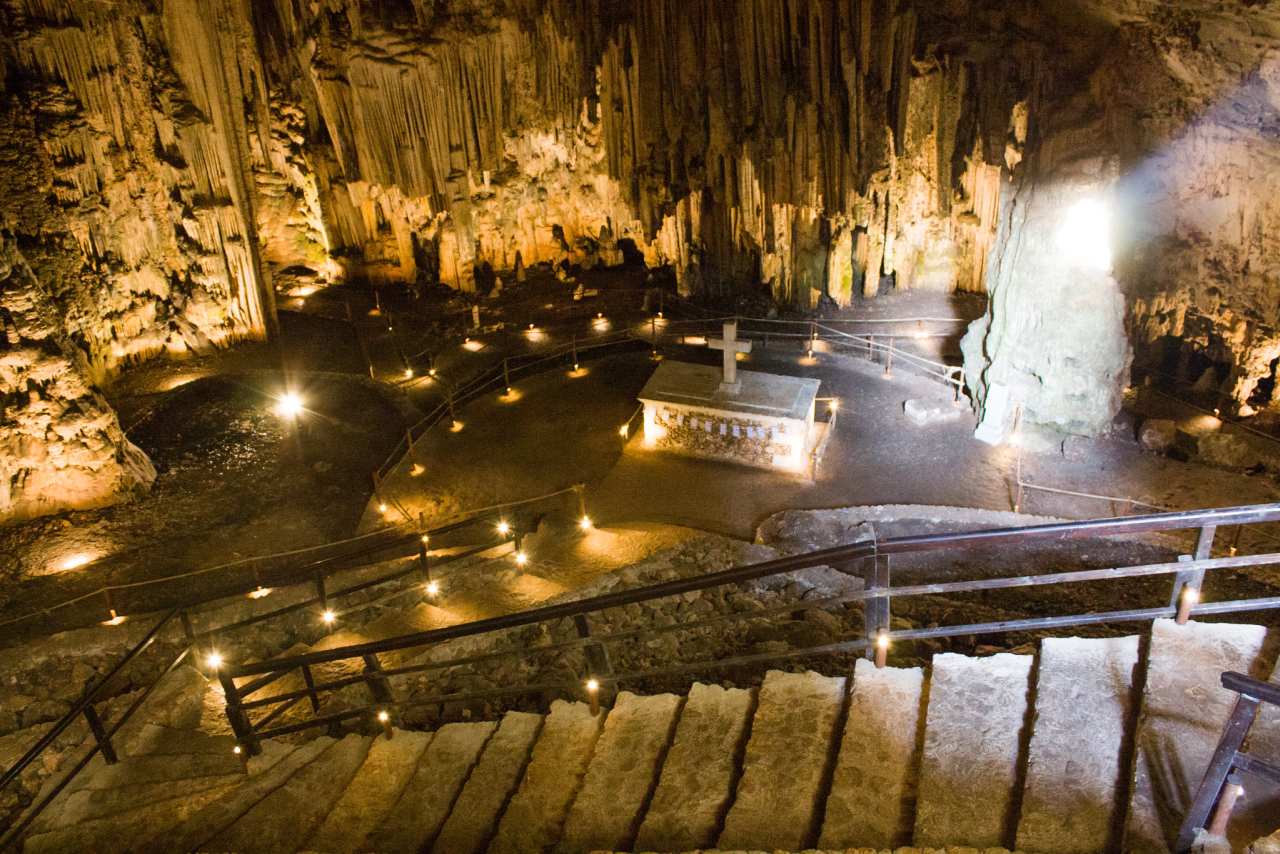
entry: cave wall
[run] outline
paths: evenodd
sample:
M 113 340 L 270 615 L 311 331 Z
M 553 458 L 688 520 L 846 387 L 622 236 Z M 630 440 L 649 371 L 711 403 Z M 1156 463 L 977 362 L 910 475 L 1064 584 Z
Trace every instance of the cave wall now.
M 278 268 L 307 267 L 325 276 L 412 282 L 422 275 L 470 290 L 477 262 L 502 271 L 540 262 L 616 260 L 618 239 L 632 239 L 653 266 L 672 265 L 685 292 L 727 290 L 745 281 L 765 282 L 776 301 L 808 309 L 825 293 L 840 304 L 878 292 L 882 276 L 896 276 L 896 286 L 981 291 L 987 251 L 996 230 L 999 178 L 1034 49 L 968 57 L 919 48 L 928 36 L 912 5 L 884 0 L 606 3 L 447 4 L 334 2 L 303 7 L 288 0 L 261 3 L 255 17 L 273 92 L 274 138 L 289 140 L 260 180 L 268 195 L 302 202 L 263 205 L 260 227 L 268 256 Z
M 0 434 L 0 519 L 22 519 L 70 509 L 85 509 L 113 503 L 121 496 L 148 488 L 157 474 L 146 456 L 127 440 L 109 403 L 92 387 L 89 366 L 81 350 L 67 338 L 56 299 L 33 272 L 14 243 L 0 235 L 0 322 L 3 326 L 0 342 L 0 402 L 5 429 Z
M 1140 364 L 1155 363 L 1171 335 L 1229 365 L 1223 392 L 1244 401 L 1280 355 L 1276 136 L 1280 83 L 1280 14 L 1262 4 L 1215 5 L 1207 0 L 1075 0 L 1057 5 L 989 0 L 278 0 L 0 0 L 0 233 L 22 256 L 60 325 L 59 339 L 91 385 L 146 357 L 195 353 L 274 332 L 276 292 L 302 294 L 323 282 L 436 282 L 470 291 L 479 265 L 510 272 L 537 263 L 615 264 L 622 239 L 633 241 L 651 266 L 671 266 L 683 292 L 730 297 L 750 293 L 798 310 L 874 297 L 882 288 L 991 292 L 991 309 L 968 339 L 966 368 L 978 404 L 997 375 L 1020 387 L 1027 416 L 1071 430 L 1097 432 L 1118 406 L 1133 340 Z M 1086 191 L 1111 197 L 1120 215 L 1113 270 L 1077 278 L 1052 245 L 1053 217 L 1033 213 Z M 1061 311 L 1079 313 L 1079 335 L 1044 335 Z
M 1159 372 L 1159 379 L 1196 382 L 1207 363 L 1216 365 L 1207 382 L 1219 392 L 1222 408 L 1253 412 L 1247 404 L 1261 380 L 1274 378 L 1273 364 L 1280 355 L 1280 9 L 1273 4 L 1242 4 L 1198 14 L 1192 9 L 1173 9 L 1154 21 L 1131 22 L 1120 29 L 1113 52 L 1095 73 L 1093 95 L 1112 125 L 1110 137 L 1122 160 L 1118 199 L 1122 228 L 1117 235 L 1117 272 L 1129 298 L 1129 328 L 1139 368 Z

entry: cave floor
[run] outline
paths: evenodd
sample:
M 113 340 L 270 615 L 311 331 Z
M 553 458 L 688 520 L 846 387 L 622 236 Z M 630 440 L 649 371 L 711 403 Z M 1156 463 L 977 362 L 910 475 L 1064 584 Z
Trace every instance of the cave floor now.
M 951 405 L 945 388 L 900 368 L 887 378 L 879 364 L 823 353 L 809 365 L 788 345 L 757 346 L 743 368 L 820 378 L 823 395 L 841 398 L 839 422 L 816 481 L 706 461 L 669 457 L 623 441 L 616 430 L 636 410 L 635 396 L 655 365 L 643 352 L 585 362 L 582 373 L 555 370 L 517 381 L 515 395 L 489 395 L 458 411 L 463 430 L 432 429 L 380 488 L 396 507 L 390 520 L 378 513 L 369 476 L 412 422 L 442 398 L 438 382 L 373 383 L 352 327 L 313 297 L 302 314 L 286 312 L 280 346 L 245 345 L 211 358 L 144 366 L 126 375 L 110 392 L 130 435 L 159 464 L 160 477 L 152 494 L 130 504 L 0 529 L 0 548 L 20 585 L 5 585 L 4 613 L 24 612 L 96 588 L 340 538 L 407 514 L 438 520 L 463 511 L 587 484 L 588 512 L 611 533 L 609 560 L 588 561 L 581 550 L 542 545 L 534 559 L 583 566 L 554 583 L 568 586 L 659 547 L 643 530 L 694 528 L 751 540 L 760 521 L 782 509 L 918 503 L 1010 510 L 1019 451 L 978 444 L 967 409 L 950 422 L 916 428 L 903 415 L 903 402 L 911 398 Z M 1024 480 L 1052 487 L 1128 498 L 1176 509 L 1275 501 L 1280 492 L 1272 480 L 1143 453 L 1135 440 L 1132 415 L 1122 415 L 1111 434 L 1094 439 L 1066 438 L 1020 455 Z M 489 330 L 479 352 L 456 346 L 435 353 L 435 367 L 460 382 L 500 362 L 503 354 L 553 348 L 572 335 L 590 338 L 597 306 L 615 323 L 637 322 L 641 284 L 633 276 L 595 302 L 563 305 L 566 286 L 550 278 L 510 290 L 489 310 L 495 316 L 532 318 L 546 338 Z M 871 317 L 972 317 L 981 300 L 912 294 L 874 301 Z M 401 332 L 380 335 L 377 316 L 361 333 L 379 379 L 392 379 L 407 341 L 422 331 L 387 302 Z M 1080 518 L 1111 515 L 1124 509 L 1101 501 L 1026 492 L 1020 510 L 1041 515 Z M 310 411 L 300 438 L 287 434 L 269 406 L 283 375 L 306 395 Z M 70 556 L 111 554 L 81 571 L 40 574 Z M 667 350 L 665 356 L 716 364 L 719 355 L 693 346 Z M 938 354 L 954 353 L 955 335 L 923 341 Z M 195 586 L 209 596 L 222 589 L 215 573 Z M 471 609 L 477 614 L 518 604 L 518 598 Z M 94 620 L 97 602 L 71 624 Z

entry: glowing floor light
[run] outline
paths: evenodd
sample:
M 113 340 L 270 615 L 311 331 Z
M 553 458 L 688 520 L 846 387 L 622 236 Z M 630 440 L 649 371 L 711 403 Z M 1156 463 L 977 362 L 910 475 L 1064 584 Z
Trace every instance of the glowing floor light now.
M 297 417 L 302 413 L 304 406 L 303 402 L 300 396 L 293 392 L 287 392 L 278 399 L 276 406 L 276 411 L 280 416 L 291 419 Z

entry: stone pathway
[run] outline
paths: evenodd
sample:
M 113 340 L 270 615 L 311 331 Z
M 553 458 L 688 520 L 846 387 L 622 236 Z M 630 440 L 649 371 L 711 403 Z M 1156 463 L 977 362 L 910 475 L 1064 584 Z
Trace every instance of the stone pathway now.
M 595 715 L 586 704 L 554 701 L 548 714 L 509 713 L 502 720 L 447 724 L 434 733 L 395 732 L 392 738 L 355 734 L 294 744 L 264 742 L 264 753 L 241 767 L 226 739 L 149 722 L 117 766 L 96 765 L 37 822 L 23 849 L 28 852 L 121 850 L 166 851 L 485 852 L 698 851 L 717 838 L 722 851 L 800 851 L 809 847 L 874 852 L 912 844 L 932 850 L 1003 851 L 1019 840 L 1023 851 L 1052 854 L 1107 850 L 1165 852 L 1184 802 L 1167 798 L 1195 783 L 1216 740 L 1227 698 L 1217 686 L 1221 668 L 1255 670 L 1262 666 L 1262 627 L 1156 621 L 1146 645 L 1137 638 L 1045 641 L 1037 656 L 1001 654 L 976 658 L 938 654 L 928 670 L 882 669 L 861 661 L 848 676 L 771 671 L 757 692 L 698 684 L 686 696 L 622 694 Z M 1277 824 L 1280 798 L 1256 805 Z M 1132 689 L 1142 693 L 1143 715 L 1135 730 Z M 1274 739 L 1275 720 L 1262 722 L 1258 741 Z M 1131 813 L 1125 839 L 1113 816 Z M 174 704 L 194 707 L 200 699 L 183 695 Z M 1122 778 L 1135 779 L 1131 801 Z M 157 800 L 158 784 L 173 796 Z M 1159 780 L 1155 769 L 1180 775 Z M 172 720 L 192 718 L 175 708 Z M 1137 756 L 1125 747 L 1136 738 Z

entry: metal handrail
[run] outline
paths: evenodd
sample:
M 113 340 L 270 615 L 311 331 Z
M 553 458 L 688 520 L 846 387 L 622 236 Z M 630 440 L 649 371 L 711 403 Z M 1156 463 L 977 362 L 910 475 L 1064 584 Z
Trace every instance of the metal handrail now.
M 584 647 L 589 656 L 624 638 L 684 630 L 740 619 L 757 619 L 776 611 L 797 610 L 855 601 L 867 603 L 866 637 L 811 649 L 687 663 L 636 673 L 592 672 L 600 685 L 684 671 L 694 667 L 714 667 L 814 654 L 868 650 L 880 640 L 910 640 L 991 632 L 1139 621 L 1177 614 L 1183 620 L 1192 609 L 1180 607 L 1187 588 L 1198 592 L 1206 571 L 1280 563 L 1280 554 L 1210 558 L 1213 533 L 1221 526 L 1280 521 L 1280 503 L 999 529 L 912 536 L 834 547 L 695 577 L 679 579 L 437 629 L 274 660 L 228 666 L 219 674 L 228 693 L 228 713 L 237 736 L 252 752 L 259 739 L 359 716 L 358 710 L 318 716 L 307 722 L 263 731 L 249 717 L 247 711 L 292 699 L 296 692 L 249 700 L 249 696 L 290 671 L 361 657 L 367 665 L 363 676 L 309 686 L 311 695 L 364 682 L 460 664 L 462 660 L 422 663 L 382 670 L 377 655 L 556 620 L 571 619 L 579 626 L 580 639 L 566 645 Z M 1201 530 L 1194 558 L 1159 564 L 891 587 L 887 565 L 891 555 L 933 550 L 1191 529 Z M 1073 583 L 1173 574 L 1174 594 L 1167 605 L 1143 609 L 1034 618 L 891 632 L 887 605 L 891 598 Z M 867 588 L 839 596 L 770 609 L 715 616 L 706 620 L 593 636 L 586 629 L 588 616 L 604 610 L 727 584 L 737 584 L 826 564 L 851 573 L 853 563 L 870 559 L 875 563 Z M 1196 614 L 1227 613 L 1280 607 L 1280 596 L 1194 605 Z M 550 646 L 509 649 L 505 654 L 519 656 L 546 653 Z M 398 705 L 385 690 L 373 699 L 380 709 Z M 514 685 L 498 693 L 525 693 L 527 686 Z M 253 676 L 259 677 L 238 687 L 234 680 Z
M 85 690 L 81 697 L 64 716 L 21 757 L 0 776 L 0 790 L 8 785 L 79 717 L 84 714 L 85 710 L 96 702 L 101 691 L 127 666 L 153 643 L 162 629 L 179 613 L 177 608 L 165 614 L 144 636 L 141 640 L 116 662 L 112 668 Z
M 184 647 L 157 678 L 144 688 L 119 718 L 107 729 L 98 718 L 94 709 L 104 688 L 156 640 L 162 630 L 181 612 L 174 608 L 166 614 L 105 674 L 84 691 L 80 699 L 57 723 L 0 776 L 0 791 L 12 783 L 64 732 L 83 715 L 88 722 L 93 742 L 90 748 L 46 795 L 23 812 L 17 822 L 0 834 L 0 851 L 12 845 L 32 822 L 100 752 L 114 762 L 113 738 L 143 705 L 161 680 L 179 666 L 191 651 L 190 646 Z
M 246 663 L 225 668 L 227 673 L 237 678 L 310 664 L 325 663 L 378 652 L 392 651 L 574 616 L 713 587 L 744 582 L 818 566 L 847 563 L 876 555 L 890 555 L 978 545 L 987 546 L 1026 540 L 1056 540 L 1177 530 L 1213 525 L 1218 527 L 1280 521 L 1280 503 L 1056 523 L 1046 525 L 900 537 L 868 543 L 837 546 L 741 567 L 604 594 L 593 597 L 386 639 L 252 664 Z
M 202 640 L 304 609 L 321 601 L 317 596 L 278 609 L 197 633 L 190 630 L 189 621 L 183 618 L 187 644 L 168 665 L 158 678 L 148 684 L 118 719 L 108 726 L 95 719 L 92 707 L 103 700 L 102 692 L 125 668 L 154 643 L 162 631 L 175 617 L 187 613 L 183 608 L 172 608 L 104 675 L 87 688 L 78 702 L 0 776 L 0 791 L 14 781 L 55 742 L 57 738 L 82 716 L 89 720 L 93 743 L 89 751 L 77 761 L 48 794 L 23 813 L 19 822 L 0 835 L 0 850 L 13 843 L 30 824 L 100 752 L 114 762 L 112 739 L 148 699 L 160 681 L 184 661 Z M 328 593 L 326 598 L 331 601 L 421 572 L 423 568 L 416 564 L 404 569 Z M 432 565 L 437 567 L 468 558 L 502 543 L 487 542 L 434 561 Z M 488 518 L 493 514 L 485 512 L 433 529 L 432 534 L 446 533 Z M 274 682 L 281 674 L 261 680 L 261 686 Z M 411 539 L 415 544 L 421 541 L 415 533 Z M 273 713 L 277 715 L 285 710 L 280 709 Z

